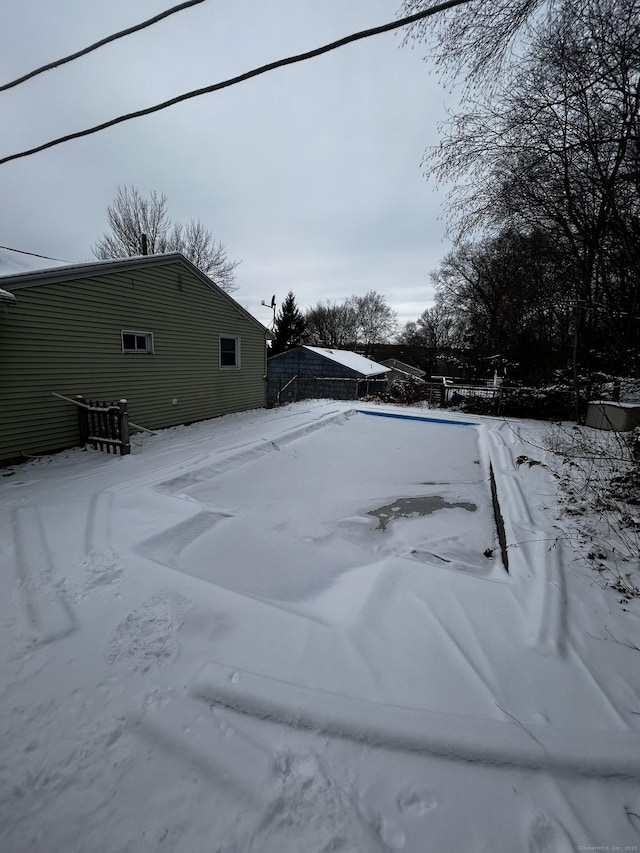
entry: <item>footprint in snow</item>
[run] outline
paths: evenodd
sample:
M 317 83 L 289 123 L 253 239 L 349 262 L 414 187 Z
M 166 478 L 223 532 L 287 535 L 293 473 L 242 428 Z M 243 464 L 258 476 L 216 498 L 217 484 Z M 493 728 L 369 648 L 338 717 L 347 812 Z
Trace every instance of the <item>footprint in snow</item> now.
M 437 799 L 433 791 L 421 787 L 407 786 L 399 792 L 396 802 L 401 813 L 413 816 L 423 816 L 435 809 L 438 804 Z
M 182 622 L 181 612 L 185 603 L 179 599 L 155 597 L 144 604 L 142 608 L 131 612 L 119 623 L 112 635 L 106 653 L 107 661 L 111 664 L 124 663 L 136 671 L 143 673 L 170 662 L 176 657 L 179 649 L 177 634 Z
M 113 552 L 109 550 L 107 551 L 93 551 L 89 553 L 82 563 L 82 567 L 85 572 L 85 589 L 92 589 L 97 587 L 110 585 L 121 580 L 123 573 L 123 567 L 117 555 Z
M 402 850 L 405 836 L 384 818 L 367 816 L 348 783 L 340 782 L 315 753 L 300 754 L 286 750 L 275 756 L 264 791 L 266 805 L 242 847 L 248 853 L 300 853 L 300 838 L 304 838 L 305 849 L 326 853 L 341 851 L 352 853 L 388 853 Z
M 569 838 L 565 830 L 559 822 L 540 812 L 531 822 L 528 833 L 528 844 L 527 849 L 528 853 L 575 853 L 576 848 Z

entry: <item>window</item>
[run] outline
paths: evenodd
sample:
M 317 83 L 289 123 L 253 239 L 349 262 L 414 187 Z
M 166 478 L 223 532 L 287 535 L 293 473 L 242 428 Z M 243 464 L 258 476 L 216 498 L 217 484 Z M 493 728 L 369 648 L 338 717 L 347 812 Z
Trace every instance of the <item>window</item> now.
M 154 353 L 153 340 L 153 333 L 150 332 L 121 330 L 122 348 L 123 353 Z
M 240 337 L 232 335 L 220 335 L 219 342 L 219 356 L 221 369 L 232 369 L 240 367 Z

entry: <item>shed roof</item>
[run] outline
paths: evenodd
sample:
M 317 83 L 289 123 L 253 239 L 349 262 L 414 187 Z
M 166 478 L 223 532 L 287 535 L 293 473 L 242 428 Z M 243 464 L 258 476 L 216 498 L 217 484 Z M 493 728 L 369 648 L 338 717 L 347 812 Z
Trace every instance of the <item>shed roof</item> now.
M 413 372 L 409 372 L 402 370 L 398 367 L 392 367 L 391 370 L 393 374 L 393 378 L 397 379 L 400 381 L 412 381 L 416 383 L 423 384 L 425 383 L 425 380 Z
M 320 355 L 339 364 L 357 372 L 364 376 L 371 376 L 383 374 L 389 372 L 390 368 L 384 366 L 356 353 L 349 351 L 309 346 L 305 345 L 303 348 Z
M 24 288 L 33 287 L 85 278 L 90 278 L 98 276 L 179 263 L 193 275 L 231 304 L 244 316 L 263 332 L 268 338 L 272 338 L 272 333 L 265 327 L 249 312 L 200 270 L 180 252 L 139 256 L 74 264 L 64 264 L 44 269 L 5 273 L 0 263 L 0 283 L 10 292 Z
M 396 358 L 390 358 L 381 361 L 380 363 L 387 366 L 408 374 L 412 374 L 420 378 L 426 375 L 425 371 L 412 365 L 410 365 Z

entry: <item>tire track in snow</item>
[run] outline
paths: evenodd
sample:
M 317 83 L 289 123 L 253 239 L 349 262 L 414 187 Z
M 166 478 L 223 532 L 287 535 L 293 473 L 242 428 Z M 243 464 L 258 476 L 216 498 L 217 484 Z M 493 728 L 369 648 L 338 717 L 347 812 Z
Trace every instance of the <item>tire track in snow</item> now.
M 70 605 L 55 586 L 55 569 L 51 552 L 46 540 L 43 522 L 38 510 L 33 507 L 23 507 L 12 511 L 12 523 L 16 560 L 16 568 L 19 578 L 24 599 L 27 616 L 38 641 L 45 644 L 64 638 L 76 629 L 77 625 L 76 617 Z
M 109 489 L 93 493 L 89 501 L 84 532 L 84 557 L 81 566 L 84 577 L 84 591 L 117 583 L 121 580 L 124 571 L 122 559 L 112 546 L 117 537 L 114 527 L 114 493 Z
M 90 498 L 85 526 L 84 541 L 85 554 L 88 555 L 99 550 L 103 550 L 110 547 L 113 540 L 113 510 L 114 504 L 112 492 L 106 490 L 94 493 Z

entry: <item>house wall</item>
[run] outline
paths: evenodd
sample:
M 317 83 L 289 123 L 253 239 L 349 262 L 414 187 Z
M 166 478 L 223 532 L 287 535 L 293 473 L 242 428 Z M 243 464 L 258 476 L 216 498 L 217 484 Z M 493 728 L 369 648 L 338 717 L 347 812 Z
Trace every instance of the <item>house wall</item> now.
M 0 309 L 0 397 L 3 409 L 0 424 L 0 461 L 78 444 L 76 407 L 52 396 L 52 391 L 71 397 L 82 393 L 87 399 L 112 400 L 127 398 L 131 420 L 151 429 L 202 420 L 222 414 L 265 406 L 266 357 L 264 332 L 230 302 L 178 262 L 70 281 L 15 288 L 16 303 Z M 219 364 L 219 333 L 240 335 L 241 368 L 222 370 Z M 154 354 L 122 353 L 121 329 L 154 333 Z

